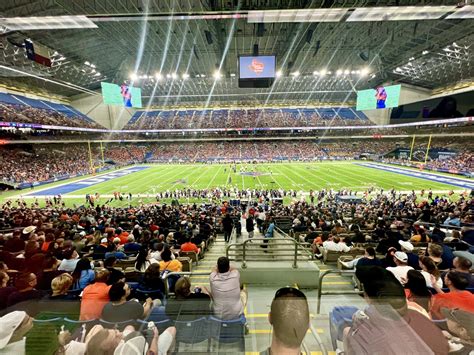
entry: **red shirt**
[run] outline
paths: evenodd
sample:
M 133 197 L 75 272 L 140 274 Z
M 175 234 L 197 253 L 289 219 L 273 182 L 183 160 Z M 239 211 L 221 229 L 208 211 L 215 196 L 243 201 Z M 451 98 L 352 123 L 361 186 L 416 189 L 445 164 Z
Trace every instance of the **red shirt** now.
M 193 243 L 191 242 L 187 242 L 181 245 L 181 251 L 186 252 L 194 252 L 198 253 L 199 251 L 198 247 Z
M 432 297 L 432 303 L 430 311 L 433 319 L 445 319 L 441 312 L 441 308 L 447 308 L 451 309 L 458 308 L 470 312 L 474 313 L 474 294 L 468 291 L 455 291 L 442 294 L 437 294 Z

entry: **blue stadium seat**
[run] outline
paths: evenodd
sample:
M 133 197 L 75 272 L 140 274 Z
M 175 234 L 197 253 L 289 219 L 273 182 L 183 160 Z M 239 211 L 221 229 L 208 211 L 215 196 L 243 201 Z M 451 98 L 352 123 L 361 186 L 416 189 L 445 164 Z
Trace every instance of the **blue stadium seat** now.
M 239 345 L 239 351 L 245 352 L 245 326 L 246 320 L 244 315 L 238 318 L 233 320 L 221 320 L 217 318 L 211 316 L 209 319 L 209 327 L 211 338 L 219 343 L 227 343 L 225 344 L 238 343 Z
M 196 344 L 201 343 L 206 340 L 208 341 L 207 348 L 208 353 L 210 349 L 210 340 L 209 325 L 208 321 L 206 317 L 202 317 L 193 321 L 175 321 L 176 333 L 176 352 L 179 353 L 179 347 L 180 343 L 191 344 Z

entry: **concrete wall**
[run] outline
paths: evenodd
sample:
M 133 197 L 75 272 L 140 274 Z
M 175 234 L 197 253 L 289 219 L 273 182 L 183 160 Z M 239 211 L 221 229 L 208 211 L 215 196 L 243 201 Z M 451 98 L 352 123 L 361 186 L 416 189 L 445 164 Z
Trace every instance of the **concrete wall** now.
M 71 106 L 72 106 L 81 112 L 87 115 L 100 124 L 107 128 L 114 129 L 121 129 L 130 119 L 134 113 L 133 109 L 112 105 L 105 105 L 102 99 L 102 95 L 89 95 L 85 94 L 83 95 L 79 95 L 71 98 Z

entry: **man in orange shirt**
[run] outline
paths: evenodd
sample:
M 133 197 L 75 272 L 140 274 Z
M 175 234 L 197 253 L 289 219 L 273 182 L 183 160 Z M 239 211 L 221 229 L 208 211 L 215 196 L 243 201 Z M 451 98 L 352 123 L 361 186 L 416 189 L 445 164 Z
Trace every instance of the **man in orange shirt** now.
M 443 315 L 441 311 L 442 308 L 454 309 L 455 308 L 474 313 L 474 294 L 465 290 L 469 283 L 467 277 L 462 273 L 455 271 L 450 271 L 445 275 L 444 282 L 449 289 L 449 293 L 444 293 L 436 284 L 436 282 L 431 283 L 437 292 L 437 294 L 432 297 L 432 302 L 430 311 L 433 319 L 444 319 Z
M 95 283 L 92 284 L 85 287 L 82 293 L 82 297 L 80 311 L 80 320 L 86 320 L 99 319 L 102 313 L 103 308 L 109 301 L 109 290 L 112 285 L 107 285 L 107 281 L 110 273 L 107 269 L 101 269 L 96 272 Z
M 198 255 L 200 255 L 200 248 L 197 247 L 196 244 L 192 243 L 191 241 L 191 237 L 189 237 L 185 240 L 187 241 L 181 245 L 181 249 L 180 250 L 184 252 L 194 252 Z

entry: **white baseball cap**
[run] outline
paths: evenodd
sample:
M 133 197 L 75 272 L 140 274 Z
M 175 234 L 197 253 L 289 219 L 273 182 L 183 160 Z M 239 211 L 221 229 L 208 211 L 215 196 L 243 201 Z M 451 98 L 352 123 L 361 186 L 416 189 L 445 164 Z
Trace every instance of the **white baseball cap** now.
M 0 325 L 1 323 L 0 332 L 0 349 L 2 349 L 7 345 L 11 338 L 14 332 L 23 321 L 27 314 L 23 311 L 14 311 L 7 314 L 0 318 Z
M 128 340 L 125 342 L 120 344 L 114 351 L 114 355 L 141 355 L 147 352 L 148 348 L 146 341 L 144 337 L 140 335 Z
M 408 261 L 408 257 L 406 253 L 404 252 L 397 251 L 396 253 L 395 251 L 394 257 L 400 261 L 402 262 L 406 262 Z
M 412 250 L 413 252 L 414 248 L 413 244 L 411 244 L 411 243 L 407 241 L 399 240 L 399 243 L 403 249 L 404 249 L 411 252 Z

